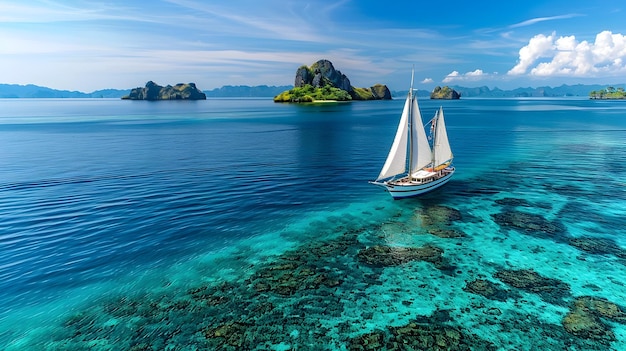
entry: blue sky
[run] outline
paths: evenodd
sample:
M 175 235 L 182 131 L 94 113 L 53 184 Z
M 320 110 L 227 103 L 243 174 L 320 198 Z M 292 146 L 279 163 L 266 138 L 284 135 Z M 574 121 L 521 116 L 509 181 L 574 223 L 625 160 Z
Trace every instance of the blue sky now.
M 341 1 L 251 0 L 211 1 L 207 0 L 93 1 L 0 1 L 0 83 L 44 85 L 53 88 L 88 92 L 106 88 L 126 89 L 143 85 L 150 79 L 162 85 L 194 81 L 202 91 L 228 85 L 291 85 L 298 66 L 311 64 L 320 59 L 328 59 L 351 80 L 352 86 L 367 87 L 377 83 L 387 84 L 391 90 L 408 89 L 411 67 L 415 68 L 416 88 L 431 89 L 437 85 L 485 86 L 507 89 L 519 87 L 557 86 L 563 84 L 622 84 L 626 82 L 626 3 L 621 1 L 415 1 L 345 0 Z

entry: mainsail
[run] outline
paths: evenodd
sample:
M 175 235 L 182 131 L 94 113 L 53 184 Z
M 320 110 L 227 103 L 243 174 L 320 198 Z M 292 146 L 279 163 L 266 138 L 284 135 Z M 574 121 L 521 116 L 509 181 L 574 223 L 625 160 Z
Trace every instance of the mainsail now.
M 410 155 L 411 174 L 423 168 L 432 161 L 432 156 L 431 151 L 422 122 L 421 115 L 417 100 L 411 91 L 406 99 L 401 117 L 395 137 L 390 151 L 386 161 L 377 179 L 377 181 L 399 175 L 405 173 L 407 169 L 407 165 L 408 155 Z
M 405 172 L 406 169 L 408 134 L 408 123 L 411 106 L 411 94 L 409 94 L 405 102 L 404 107 L 398 127 L 392 146 L 386 161 L 376 181 L 391 177 Z

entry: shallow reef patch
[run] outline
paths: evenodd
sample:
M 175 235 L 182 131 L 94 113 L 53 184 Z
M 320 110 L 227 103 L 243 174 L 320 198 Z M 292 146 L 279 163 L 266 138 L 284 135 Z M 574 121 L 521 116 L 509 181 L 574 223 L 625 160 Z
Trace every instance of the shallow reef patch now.
M 515 229 L 525 234 L 540 238 L 553 240 L 557 242 L 562 242 L 566 241 L 567 234 L 563 225 L 556 221 L 549 221 L 540 215 L 518 211 L 508 210 L 503 211 L 492 215 L 493 220 L 501 227 L 506 228 Z
M 545 301 L 559 305 L 564 304 L 564 299 L 571 297 L 571 291 L 569 285 L 557 279 L 545 277 L 530 269 L 523 269 L 519 270 L 513 269 L 504 269 L 496 272 L 493 276 L 508 285 L 521 290 L 537 294 Z

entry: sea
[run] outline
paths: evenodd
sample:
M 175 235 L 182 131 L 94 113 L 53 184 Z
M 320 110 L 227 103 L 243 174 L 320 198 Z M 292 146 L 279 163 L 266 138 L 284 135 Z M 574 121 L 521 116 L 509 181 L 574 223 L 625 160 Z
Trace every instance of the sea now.
M 384 189 L 368 183 L 378 176 L 394 137 L 404 100 L 278 105 L 270 99 L 210 99 L 203 101 L 129 101 L 113 99 L 0 99 L 0 350 L 42 350 L 521 350 L 626 350 L 626 102 L 566 97 L 439 100 L 419 99 L 424 124 L 443 106 L 456 172 L 448 184 L 422 197 L 394 201 Z

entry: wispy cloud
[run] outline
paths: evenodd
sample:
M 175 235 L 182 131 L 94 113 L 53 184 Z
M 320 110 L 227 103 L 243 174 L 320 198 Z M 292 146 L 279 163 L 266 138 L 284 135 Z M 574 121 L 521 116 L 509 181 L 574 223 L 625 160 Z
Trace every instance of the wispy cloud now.
M 37 1 L 33 2 L 13 3 L 3 4 L 0 14 L 0 22 L 5 23 L 24 23 L 28 24 L 41 23 L 68 22 L 87 22 L 95 20 L 112 20 L 151 21 L 149 16 L 144 15 L 129 6 L 113 6 L 98 2 L 85 2 L 78 6 L 67 5 L 67 2 L 49 1 Z
M 556 20 L 573 18 L 576 17 L 585 16 L 582 14 L 565 14 L 567 15 L 562 15 L 547 17 L 540 17 L 531 19 L 511 25 L 507 28 L 515 28 L 529 26 L 540 22 Z
M 317 28 L 324 28 L 324 23 L 318 23 L 317 27 L 312 25 L 303 14 L 302 7 L 296 10 L 284 3 L 278 3 L 268 7 L 268 3 L 246 2 L 246 11 L 242 12 L 238 7 L 218 5 L 214 3 L 185 0 L 167 0 L 167 2 L 195 11 L 203 16 L 212 18 L 216 21 L 214 30 L 218 29 L 222 32 L 227 32 L 229 36 L 261 37 L 273 39 L 289 40 L 309 42 L 326 42 L 333 38 L 322 34 Z M 334 4 L 333 6 L 324 9 L 330 11 L 341 4 Z M 206 32 L 207 27 L 203 26 Z

